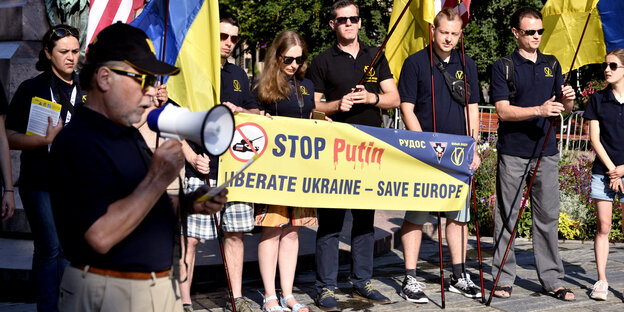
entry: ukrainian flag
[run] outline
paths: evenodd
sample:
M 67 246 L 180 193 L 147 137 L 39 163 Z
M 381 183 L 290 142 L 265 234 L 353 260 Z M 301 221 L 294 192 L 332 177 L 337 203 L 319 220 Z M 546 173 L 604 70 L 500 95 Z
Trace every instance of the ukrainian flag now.
M 429 24 L 433 24 L 436 13 L 435 0 L 425 0 L 421 1 L 413 0 L 409 8 L 397 25 L 395 31 L 386 44 L 385 53 L 391 71 L 394 75 L 395 81 L 398 81 L 404 60 L 410 55 L 417 52 L 425 47 L 429 41 Z M 408 0 L 394 0 L 390 23 L 390 27 L 396 23 L 400 14 L 406 6 Z
M 620 0 L 549 0 L 542 9 L 544 33 L 540 47 L 542 53 L 555 55 L 559 61 L 564 74 L 568 72 L 577 49 L 585 24 L 589 18 L 585 34 L 572 69 L 576 69 L 587 64 L 602 63 L 607 52 L 617 48 L 624 48 L 624 33 L 622 33 L 624 22 L 620 15 L 624 10 L 624 1 Z
M 174 64 L 182 70 L 180 74 L 166 78 L 167 89 L 170 98 L 180 105 L 188 108 L 192 111 L 204 111 L 219 103 L 220 83 L 220 52 L 218 0 L 152 0 L 144 8 L 142 13 L 134 20 L 130 24 L 145 31 L 148 37 L 152 40 L 158 58 L 161 60 L 164 52 L 164 62 Z M 167 37 L 164 39 L 165 27 L 165 21 L 167 21 Z M 168 16 L 166 6 L 169 1 Z

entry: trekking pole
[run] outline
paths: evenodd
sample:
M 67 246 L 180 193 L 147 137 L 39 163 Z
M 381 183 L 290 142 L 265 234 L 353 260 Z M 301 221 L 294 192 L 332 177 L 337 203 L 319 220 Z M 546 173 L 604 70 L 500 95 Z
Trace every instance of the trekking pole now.
M 441 214 L 438 210 L 437 215 L 437 220 L 438 240 L 439 250 L 440 272 L 441 291 L 442 309 L 445 309 L 445 290 L 444 283 L 443 260 L 443 256 L 441 226 Z M 433 132 L 436 133 L 437 131 L 436 123 L 435 100 L 434 68 L 433 67 L 432 30 L 432 27 L 430 24 L 429 29 L 429 40 L 431 80 L 432 102 L 433 124 Z
M 529 195 L 536 175 L 538 171 L 542 156 L 548 141 L 554 122 L 554 118 L 552 118 L 550 124 L 546 137 L 546 138 L 543 144 L 533 173 L 528 187 L 525 193 L 524 193 L 517 219 L 508 243 L 500 266 L 487 302 L 486 306 L 490 305 L 492 298 L 501 274 L 503 270 L 504 265 L 514 239 L 517 232 L 517 228 L 527 201 L 528 195 Z
M 230 276 L 226 258 L 224 250 L 223 233 L 219 224 L 223 219 L 223 214 L 221 217 L 219 222 L 217 222 L 217 217 L 219 213 L 219 212 L 213 214 L 213 222 L 216 229 L 217 235 L 218 240 L 226 277 L 227 282 L 228 286 L 228 293 L 232 307 L 232 312 L 236 312 L 236 308 Z
M 524 195 L 516 222 L 510 238 L 500 266 L 499 271 L 492 287 L 486 306 L 489 306 L 492 300 L 493 296 L 495 290 L 506 260 L 508 254 L 516 234 L 518 225 L 523 211 L 535 177 L 537 173 L 539 165 L 549 137 L 554 124 L 554 118 L 551 118 L 549 128 L 541 150 L 533 173 L 527 190 Z M 591 12 L 590 10 L 585 24 L 574 56 L 568 73 L 569 73 L 573 70 L 575 61 L 577 56 L 591 16 Z M 564 85 L 568 83 L 570 78 L 569 74 L 564 81 Z
M 478 254 L 478 265 L 480 277 L 481 297 L 481 302 L 484 303 L 485 301 L 485 295 L 483 274 L 483 270 L 481 249 L 479 227 L 478 215 L 478 211 L 476 197 L 476 189 L 475 187 L 474 174 L 471 178 L 472 196 L 475 215 L 475 227 L 477 240 Z M 465 99 L 466 115 L 467 123 L 467 135 L 471 137 L 471 129 L 470 114 L 468 93 L 468 89 L 466 69 L 465 49 L 463 31 L 461 33 L 462 64 L 462 69 L 464 73 L 464 77 Z M 458 10 L 461 18 L 461 0 L 458 0 Z M 476 142 L 475 143 L 475 150 L 476 148 Z

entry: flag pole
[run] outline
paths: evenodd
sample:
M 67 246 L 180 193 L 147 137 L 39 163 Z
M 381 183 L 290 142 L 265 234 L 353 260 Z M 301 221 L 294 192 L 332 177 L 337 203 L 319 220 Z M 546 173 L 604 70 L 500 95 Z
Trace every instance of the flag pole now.
M 213 214 L 213 223 L 216 230 L 223 263 L 227 281 L 228 287 L 228 293 L 232 307 L 232 312 L 238 312 L 235 304 L 228 266 L 227 265 L 226 257 L 224 251 L 223 232 L 217 221 L 217 215 L 220 213 L 216 212 L 218 213 Z M 164 35 L 162 49 L 161 61 L 165 63 L 165 53 L 166 49 L 168 28 L 169 12 L 169 7 L 170 1 L 166 0 Z M 157 135 L 156 140 L 156 148 L 158 147 L 159 139 Z M 164 82 L 164 76 L 161 76 L 161 83 Z M 205 178 L 208 183 L 209 180 L 207 174 Z M 181 221 L 186 223 L 186 220 Z
M 386 45 L 388 40 L 394 32 L 398 24 L 409 7 L 412 1 L 413 0 L 408 0 L 404 8 L 401 12 L 398 18 L 394 24 L 378 50 L 370 65 L 366 70 L 365 73 L 358 83 L 358 85 L 362 85 L 372 69 L 374 65 L 377 61 L 382 52 Z
M 436 133 L 437 131 L 436 123 L 435 100 L 434 68 L 433 65 L 433 51 L 432 47 L 433 43 L 433 36 L 432 38 L 433 29 L 431 23 L 429 26 L 429 48 L 431 80 L 432 103 L 433 123 L 433 132 Z M 438 239 L 439 251 L 440 271 L 441 293 L 441 302 L 442 300 L 441 308 L 445 310 L 445 290 L 444 283 L 443 260 L 442 240 L 441 227 L 441 214 L 438 210 L 437 215 L 437 221 Z
M 489 306 L 492 300 L 493 296 L 508 254 L 516 233 L 518 225 L 520 220 L 533 184 L 534 179 L 538 170 L 542 156 L 544 151 L 554 123 L 554 118 L 551 118 L 549 128 L 543 145 L 541 150 L 533 173 L 528 187 L 524 195 L 515 225 L 508 243 L 499 268 L 499 271 L 496 277 L 488 300 L 485 306 Z M 569 73 L 573 70 L 574 64 L 587 28 L 591 16 L 591 12 L 590 10 L 585 24 L 571 64 L 570 69 L 563 85 L 568 84 L 570 76 Z
M 167 39 L 168 26 L 169 12 L 169 0 L 164 1 L 166 5 L 165 12 L 164 31 L 163 42 L 161 50 L 161 61 L 165 63 L 165 55 Z M 160 137 L 156 136 L 155 141 L 155 148 L 158 148 L 159 144 L 159 138 Z M 162 75 L 161 74 L 160 79 L 161 84 L 164 83 L 164 76 Z
M 475 215 L 475 225 L 477 241 L 478 253 L 478 259 L 480 279 L 481 297 L 481 302 L 484 303 L 485 301 L 485 295 L 483 274 L 483 270 L 481 249 L 479 228 L 478 213 L 476 197 L 476 192 L 474 174 L 471 178 L 471 183 L 473 204 Z M 467 135 L 470 136 L 475 135 L 469 131 L 471 131 L 470 114 L 468 93 L 468 89 L 466 69 L 465 49 L 463 31 L 462 29 L 461 36 L 462 64 L 463 76 L 465 92 L 465 104 L 467 124 Z M 461 6 L 462 0 L 458 0 L 458 12 L 461 19 L 461 10 Z M 476 143 L 475 146 L 476 149 Z

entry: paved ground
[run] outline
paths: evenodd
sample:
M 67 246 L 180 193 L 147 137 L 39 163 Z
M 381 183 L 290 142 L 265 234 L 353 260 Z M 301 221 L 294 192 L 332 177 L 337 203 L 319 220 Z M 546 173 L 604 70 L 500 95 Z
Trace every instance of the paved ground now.
M 540 288 L 534 267 L 530 240 L 519 239 L 516 245 L 518 257 L 518 278 L 511 298 L 506 300 L 495 298 L 490 307 L 486 307 L 477 300 L 468 299 L 456 294 L 446 292 L 446 310 L 453 311 L 602 311 L 623 311 L 622 289 L 624 291 L 624 244 L 612 245 L 608 267 L 608 275 L 611 287 L 608 300 L 603 302 L 593 301 L 587 297 L 596 275 L 591 242 L 568 241 L 560 243 L 560 251 L 564 262 L 566 273 L 565 283 L 576 293 L 577 300 L 573 302 L 564 302 L 539 294 Z M 437 241 L 425 241 L 422 247 L 422 260 L 418 273 L 419 279 L 423 279 L 427 286 L 425 290 L 431 301 L 429 304 L 419 305 L 407 302 L 398 296 L 403 270 L 402 252 L 395 248 L 375 259 L 375 286 L 393 299 L 393 303 L 386 305 L 373 305 L 351 298 L 351 289 L 347 278 L 349 269 L 348 265 L 341 266 L 338 295 L 341 304 L 345 311 L 439 311 L 441 307 L 437 245 Z M 225 284 L 222 280 L 197 283 L 194 287 L 194 308 L 198 311 L 221 311 L 225 304 L 226 292 Z M 300 302 L 308 304 L 312 311 L 320 311 L 313 303 L 314 272 L 310 268 L 299 271 L 296 278 L 296 295 Z M 254 307 L 259 309 L 262 296 L 262 284 L 258 277 L 245 279 L 243 293 L 254 301 Z M 489 251 L 492 243 L 490 238 L 482 238 L 486 290 L 492 286 L 492 278 L 489 273 L 491 257 Z M 36 311 L 27 295 L 24 301 L 18 303 L 0 302 L 0 311 Z M 469 262 L 474 282 L 479 283 L 475 248 L 469 251 Z M 245 275 L 257 276 L 257 269 L 249 268 Z M 211 266 L 211 270 L 221 270 L 220 266 Z M 476 241 L 470 238 L 471 247 L 475 247 Z M 448 277 L 449 271 L 445 270 Z

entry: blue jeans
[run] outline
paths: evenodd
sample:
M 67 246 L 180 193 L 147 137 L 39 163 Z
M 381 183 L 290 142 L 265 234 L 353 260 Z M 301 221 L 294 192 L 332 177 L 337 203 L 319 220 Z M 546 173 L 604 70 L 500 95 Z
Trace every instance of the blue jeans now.
M 38 311 L 58 311 L 58 301 L 59 285 L 64 269 L 69 262 L 65 258 L 57 234 L 51 207 L 50 197 L 48 192 L 38 191 L 20 187 L 19 191 L 34 239 L 34 253 L 32 266 L 33 278 L 35 290 L 35 297 Z

